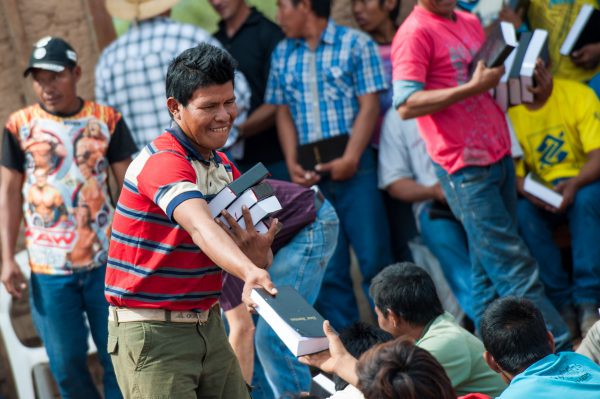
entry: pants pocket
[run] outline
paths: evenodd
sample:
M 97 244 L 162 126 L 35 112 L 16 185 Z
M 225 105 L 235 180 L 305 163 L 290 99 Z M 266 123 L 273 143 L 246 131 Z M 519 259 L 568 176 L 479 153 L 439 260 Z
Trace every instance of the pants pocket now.
M 110 335 L 108 335 L 107 350 L 108 354 L 111 355 L 117 355 L 118 351 L 118 337 Z

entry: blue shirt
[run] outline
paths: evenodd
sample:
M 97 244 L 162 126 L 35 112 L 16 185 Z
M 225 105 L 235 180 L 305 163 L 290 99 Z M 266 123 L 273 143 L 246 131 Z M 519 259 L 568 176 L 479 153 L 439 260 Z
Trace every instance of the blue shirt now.
M 365 34 L 353 29 L 337 25 L 330 20 L 322 34 L 320 42 L 313 52 L 304 39 L 286 39 L 279 43 L 272 55 L 270 72 L 265 99 L 266 104 L 288 105 L 297 131 L 299 144 L 311 143 L 322 139 L 350 133 L 359 109 L 358 96 L 377 92 L 388 88 L 382 63 L 376 44 Z
M 585 399 L 598 399 L 600 395 L 600 367 L 583 355 L 571 352 L 560 352 L 562 353 L 549 355 L 535 363 L 514 378 L 507 389 L 500 395 L 499 399 L 533 399 L 562 398 Z

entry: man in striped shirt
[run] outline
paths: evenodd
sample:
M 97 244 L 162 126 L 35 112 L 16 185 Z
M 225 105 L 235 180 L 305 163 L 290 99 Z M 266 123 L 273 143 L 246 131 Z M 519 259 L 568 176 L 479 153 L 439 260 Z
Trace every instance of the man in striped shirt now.
M 174 122 L 170 128 L 144 148 L 128 169 L 114 219 L 106 280 L 106 297 L 111 305 L 109 329 L 109 347 L 120 387 L 125 396 L 157 397 L 240 398 L 249 397 L 238 363 L 228 343 L 216 304 L 222 287 L 221 268 L 245 281 L 244 300 L 250 306 L 249 294 L 253 287 L 263 287 L 272 294 L 276 291 L 265 269 L 272 259 L 270 248 L 278 223 L 273 223 L 268 233 L 261 236 L 252 229 L 243 232 L 246 236 L 232 238 L 213 221 L 207 203 L 219 190 L 239 176 L 239 172 L 224 154 L 214 151 L 225 143 L 237 112 L 233 84 L 235 62 L 226 52 L 208 44 L 201 45 L 185 51 L 171 62 L 167 74 L 167 106 Z

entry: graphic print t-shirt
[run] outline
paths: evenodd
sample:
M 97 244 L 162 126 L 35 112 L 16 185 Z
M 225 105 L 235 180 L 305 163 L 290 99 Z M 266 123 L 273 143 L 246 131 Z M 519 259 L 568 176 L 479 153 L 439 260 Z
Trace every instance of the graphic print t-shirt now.
M 24 173 L 25 177 L 22 190 L 24 215 L 26 224 L 26 244 L 33 273 L 48 274 L 69 274 L 77 270 L 86 270 L 106 264 L 108 241 L 113 211 L 108 191 L 107 178 L 109 164 L 123 160 L 130 156 L 136 149 L 129 132 L 119 113 L 113 109 L 90 102 L 83 102 L 81 109 L 73 115 L 65 116 L 54 115 L 46 111 L 38 104 L 16 112 L 10 116 L 3 132 L 1 165 Z

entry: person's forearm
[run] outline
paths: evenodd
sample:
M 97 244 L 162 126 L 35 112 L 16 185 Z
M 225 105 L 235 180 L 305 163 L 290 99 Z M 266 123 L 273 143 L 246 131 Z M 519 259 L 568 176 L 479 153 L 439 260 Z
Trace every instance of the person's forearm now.
M 362 99 L 360 106 L 359 111 L 356 117 L 348 143 L 344 152 L 344 157 L 358 161 L 371 139 L 373 132 L 379 113 L 379 100 L 376 94 L 370 94 L 368 99 Z
M 467 83 L 456 87 L 442 89 L 428 90 L 421 90 L 414 93 L 409 96 L 406 102 L 399 107 L 398 111 L 402 119 L 409 119 L 434 113 L 442 110 L 451 105 L 477 94 L 471 84 Z
M 248 116 L 247 120 L 238 127 L 241 133 L 241 138 L 249 138 L 274 126 L 275 124 L 275 120 L 276 106 L 271 104 L 263 104 Z
M 358 360 L 349 354 L 343 359 L 343 360 L 336 365 L 335 373 L 341 378 L 350 384 L 354 386 L 358 386 L 358 378 L 356 368 Z
M 413 202 L 418 202 L 436 198 L 435 197 L 434 186 L 425 186 L 418 183 L 412 179 L 405 178 L 405 179 L 396 180 L 392 184 L 388 186 L 387 191 L 393 198 L 412 203 Z
M 578 188 L 580 188 L 595 181 L 600 180 L 600 149 L 592 151 L 588 154 L 588 161 L 584 164 L 579 173 L 575 178 Z
M 0 166 L 1 171 L 0 176 L 0 231 L 2 258 L 4 263 L 14 258 L 18 234 L 23 215 L 22 206 L 22 197 L 21 190 L 23 179 L 22 174 Z
M 128 167 L 131 162 L 131 158 L 127 158 L 127 159 L 122 161 L 116 162 L 111 164 L 111 169 L 115 178 L 117 186 L 117 191 L 115 194 L 115 198 L 118 199 L 120 195 L 120 191 L 123 185 L 126 172 Z
M 286 105 L 278 105 L 276 113 L 276 121 L 279 140 L 288 166 L 292 163 L 295 163 L 297 159 L 297 143 L 296 130 L 289 109 Z

